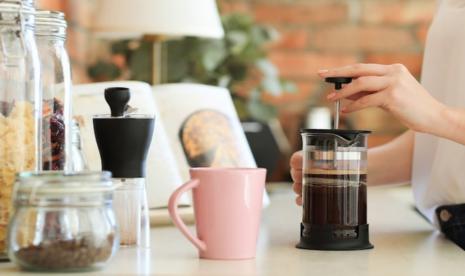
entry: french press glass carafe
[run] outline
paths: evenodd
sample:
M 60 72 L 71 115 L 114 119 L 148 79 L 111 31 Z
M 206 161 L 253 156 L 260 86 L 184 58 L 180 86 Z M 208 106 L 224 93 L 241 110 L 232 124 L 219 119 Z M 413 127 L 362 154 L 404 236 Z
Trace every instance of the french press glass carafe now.
M 366 195 L 367 165 L 366 156 L 368 131 L 346 130 L 310 130 L 302 130 L 304 160 L 303 165 L 303 217 L 301 227 L 301 240 L 297 247 L 308 249 L 333 250 L 341 250 L 364 249 L 372 248 L 368 238 L 368 233 Z

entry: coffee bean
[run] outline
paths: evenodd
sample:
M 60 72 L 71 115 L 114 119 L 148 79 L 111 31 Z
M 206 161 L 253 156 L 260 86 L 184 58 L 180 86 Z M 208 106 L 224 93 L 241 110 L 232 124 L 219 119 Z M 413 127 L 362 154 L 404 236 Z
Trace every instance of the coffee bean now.
M 79 268 L 86 268 L 91 267 L 95 264 L 106 261 L 112 256 L 114 236 L 110 234 L 102 242 L 96 243 L 94 238 L 85 236 L 75 239 L 68 240 L 44 241 L 37 245 L 31 245 L 21 248 L 15 252 L 15 256 L 19 263 L 26 268 L 34 269 L 55 270 L 67 270 Z

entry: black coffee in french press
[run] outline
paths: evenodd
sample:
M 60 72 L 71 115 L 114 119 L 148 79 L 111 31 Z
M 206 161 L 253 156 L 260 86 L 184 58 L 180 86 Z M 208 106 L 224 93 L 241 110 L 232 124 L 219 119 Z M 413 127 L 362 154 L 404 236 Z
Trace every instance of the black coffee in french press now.
M 303 214 L 301 226 L 300 241 L 297 245 L 297 248 L 321 250 L 348 250 L 369 249 L 373 247 L 369 240 L 369 235 L 367 219 L 367 138 L 370 131 L 354 130 L 326 129 L 305 129 L 301 131 L 303 142 L 303 180 L 302 184 L 303 204 Z M 326 81 L 336 83 L 336 88 L 340 89 L 342 84 L 338 81 L 343 79 L 344 83 L 348 83 L 347 78 L 334 78 Z

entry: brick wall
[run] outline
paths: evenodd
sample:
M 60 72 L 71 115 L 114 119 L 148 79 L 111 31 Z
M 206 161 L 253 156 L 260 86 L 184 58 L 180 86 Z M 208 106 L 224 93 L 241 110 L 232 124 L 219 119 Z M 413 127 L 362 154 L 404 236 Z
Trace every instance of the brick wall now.
M 356 62 L 369 62 L 386 64 L 397 63 L 404 63 L 417 78 L 421 74 L 422 52 L 427 30 L 435 8 L 435 0 L 268 0 L 221 0 L 219 4 L 223 13 L 240 11 L 253 15 L 258 22 L 271 25 L 278 29 L 281 34 L 280 40 L 270 47 L 271 58 L 278 66 L 282 75 L 296 82 L 299 88 L 298 93 L 285 95 L 270 100 L 280 107 L 281 119 L 291 139 L 295 142 L 299 139 L 297 131 L 308 108 L 308 101 L 320 96 L 327 87 L 315 76 L 318 69 L 343 65 Z M 393 118 L 381 111 L 374 109 L 364 111 L 350 116 L 357 128 L 374 130 L 378 135 L 372 141 L 376 144 L 384 142 L 403 129 Z
M 328 88 L 315 75 L 316 69 L 338 66 L 356 62 L 373 62 L 387 64 L 399 62 L 405 64 L 418 78 L 421 69 L 422 51 L 427 29 L 435 8 L 435 0 L 217 0 L 222 13 L 241 12 L 253 15 L 258 22 L 274 26 L 281 34 L 280 40 L 270 46 L 269 52 L 272 60 L 278 65 L 282 76 L 295 81 L 299 88 L 297 93 L 284 95 L 277 98 L 268 97 L 264 99 L 279 107 L 281 120 L 291 140 L 295 142 L 299 139 L 298 132 L 304 114 L 307 110 L 309 100 L 313 100 Z M 89 29 L 91 21 L 92 10 L 95 0 L 38 0 L 38 7 L 65 10 L 70 26 L 69 30 L 68 49 L 73 62 L 74 82 L 89 82 L 85 72 L 85 68 L 97 43 L 91 36 Z M 379 110 L 367 110 L 351 116 L 357 128 L 365 128 L 374 130 L 381 135 L 385 132 L 389 137 L 403 129 L 391 117 Z M 386 139 L 380 136 L 381 142 Z

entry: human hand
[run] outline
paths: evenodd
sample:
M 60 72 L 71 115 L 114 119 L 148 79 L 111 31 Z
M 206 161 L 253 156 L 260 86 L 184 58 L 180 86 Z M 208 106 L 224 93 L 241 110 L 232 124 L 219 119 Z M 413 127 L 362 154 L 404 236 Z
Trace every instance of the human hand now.
M 327 96 L 328 100 L 335 101 L 348 98 L 351 102 L 343 107 L 341 111 L 344 113 L 349 113 L 361 110 L 370 107 L 379 107 L 395 116 L 399 121 L 412 130 L 421 132 L 434 133 L 433 128 L 441 122 L 440 115 L 445 108 L 445 106 L 431 96 L 411 74 L 406 67 L 400 64 L 387 65 L 373 64 L 356 64 L 343 67 L 326 70 L 321 70 L 318 72 L 321 78 L 334 77 L 353 77 L 354 79 L 351 83 L 346 85 L 340 90 L 332 93 Z
M 302 178 L 303 178 L 302 174 L 303 160 L 302 151 L 298 151 L 293 154 L 290 160 L 291 174 L 291 176 L 293 180 L 293 189 L 296 194 L 297 194 L 296 201 L 297 205 L 302 205 Z

